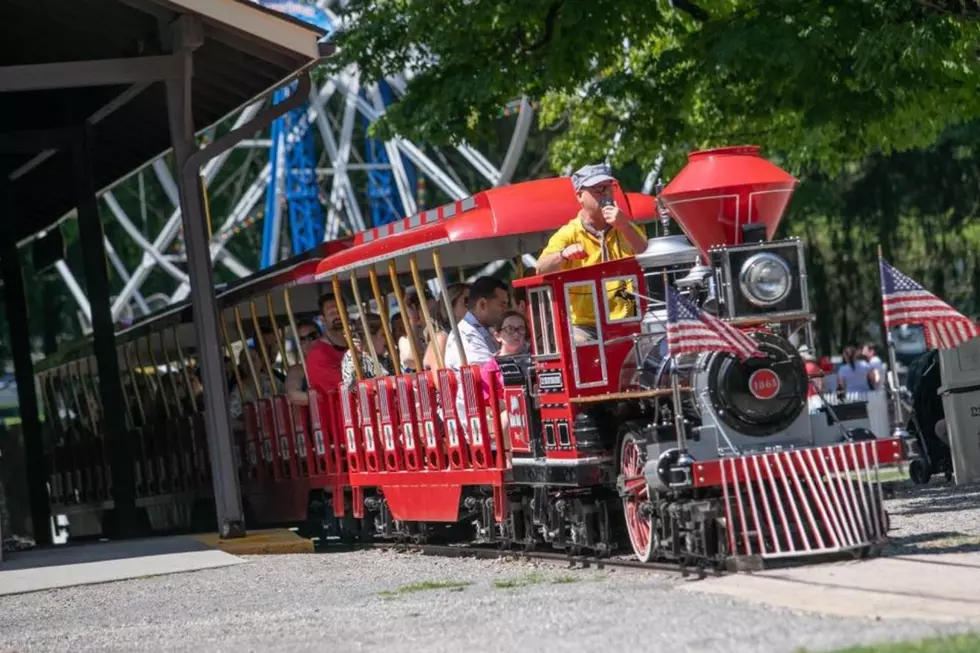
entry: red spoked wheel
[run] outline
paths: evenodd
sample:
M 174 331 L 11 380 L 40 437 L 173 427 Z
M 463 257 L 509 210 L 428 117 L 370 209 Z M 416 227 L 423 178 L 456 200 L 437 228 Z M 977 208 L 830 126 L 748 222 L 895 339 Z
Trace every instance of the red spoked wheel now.
M 624 515 L 631 543 L 635 554 L 640 561 L 649 562 L 653 556 L 652 517 L 643 514 L 642 506 L 650 500 L 649 488 L 643 475 L 643 468 L 646 457 L 644 450 L 634 434 L 628 432 L 623 438 L 620 451 L 620 470 L 627 495 L 623 499 Z

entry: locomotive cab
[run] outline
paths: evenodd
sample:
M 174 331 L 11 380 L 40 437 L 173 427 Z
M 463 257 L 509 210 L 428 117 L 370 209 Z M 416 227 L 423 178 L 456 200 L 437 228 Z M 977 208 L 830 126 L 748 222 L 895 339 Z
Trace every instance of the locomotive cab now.
M 514 285 L 527 289 L 531 354 L 522 373 L 504 371 L 505 395 L 513 453 L 515 480 L 564 479 L 568 483 L 591 485 L 605 481 L 611 472 L 618 423 L 629 417 L 630 406 L 616 401 L 622 398 L 623 369 L 636 370 L 637 342 L 650 339 L 643 326 L 647 304 L 644 272 L 634 257 L 577 269 L 515 280 Z M 533 473 L 523 471 L 534 467 Z

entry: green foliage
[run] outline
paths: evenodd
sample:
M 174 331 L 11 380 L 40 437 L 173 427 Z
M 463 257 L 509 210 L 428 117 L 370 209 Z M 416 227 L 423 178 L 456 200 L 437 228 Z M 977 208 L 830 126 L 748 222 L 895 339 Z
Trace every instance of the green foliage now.
M 813 175 L 803 182 L 790 207 L 782 228 L 783 235 L 796 235 L 808 244 L 811 296 L 817 318 L 817 331 L 824 352 L 832 353 L 844 345 L 876 336 L 876 326 L 881 318 L 876 248 L 881 245 L 884 257 L 965 314 L 980 316 L 980 121 L 949 130 L 930 148 L 888 156 L 874 155 L 834 177 Z
M 429 0 L 352 0 L 348 5 L 357 26 L 339 34 L 340 52 L 327 64 L 337 70 L 355 62 L 368 82 L 413 66 L 417 71 L 403 100 L 393 107 L 378 130 L 436 142 L 487 139 L 486 125 L 509 100 L 525 95 L 543 101 L 543 124 L 567 123 L 567 130 L 552 146 L 552 166 L 576 165 L 603 157 L 619 127 L 624 131 L 614 162 L 652 163 L 662 144 L 668 148 L 668 171 L 681 168 L 685 153 L 702 146 L 756 142 L 795 172 L 817 168 L 833 173 L 873 152 L 887 153 L 929 146 L 947 126 L 980 116 L 978 49 L 980 22 L 955 3 L 944 9 L 925 3 L 878 0 L 702 0 L 700 10 L 680 11 L 688 2 L 657 0 Z
M 916 641 L 893 643 L 883 643 L 866 646 L 850 647 L 836 651 L 835 653 L 975 653 L 980 650 L 980 636 L 973 634 L 963 634 L 959 635 L 945 636 Z M 806 653 L 806 649 L 800 649 L 798 653 Z

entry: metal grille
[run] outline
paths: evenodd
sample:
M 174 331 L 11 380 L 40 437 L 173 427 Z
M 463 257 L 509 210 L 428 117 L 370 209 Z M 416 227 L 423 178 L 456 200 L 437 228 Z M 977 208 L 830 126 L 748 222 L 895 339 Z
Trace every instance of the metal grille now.
M 757 555 L 763 558 L 771 558 L 822 554 L 861 548 L 885 538 L 881 490 L 878 480 L 879 464 L 875 442 L 854 442 L 829 447 L 761 454 L 721 460 L 723 488 L 730 547 L 734 555 Z

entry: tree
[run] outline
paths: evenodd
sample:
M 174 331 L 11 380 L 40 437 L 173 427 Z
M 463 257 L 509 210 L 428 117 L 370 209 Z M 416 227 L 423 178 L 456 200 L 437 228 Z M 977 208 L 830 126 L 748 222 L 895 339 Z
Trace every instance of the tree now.
M 668 151 L 668 171 L 682 168 L 685 152 L 706 146 L 753 142 L 795 172 L 815 170 L 834 172 L 872 152 L 886 153 L 929 146 L 947 126 L 980 117 L 980 19 L 975 3 L 953 0 L 901 2 L 886 0 L 702 0 L 697 4 L 684 0 L 428 0 L 350 0 L 347 10 L 353 26 L 339 33 L 340 51 L 326 65 L 338 70 L 355 62 L 369 81 L 415 68 L 406 96 L 392 108 L 378 129 L 436 142 L 485 139 L 488 120 L 508 101 L 523 95 L 542 100 L 544 125 L 566 120 L 569 129 L 552 144 L 552 164 L 557 168 L 603 158 L 619 129 L 622 136 L 613 162 L 650 165 L 664 145 Z
M 781 229 L 784 235 L 796 235 L 807 243 L 811 298 L 822 352 L 835 352 L 847 344 L 880 337 L 872 327 L 882 320 L 876 248 L 881 245 L 885 258 L 968 316 L 980 316 L 980 121 L 947 130 L 931 147 L 888 156 L 877 154 L 846 168 L 840 176 L 812 175 L 798 189 Z

